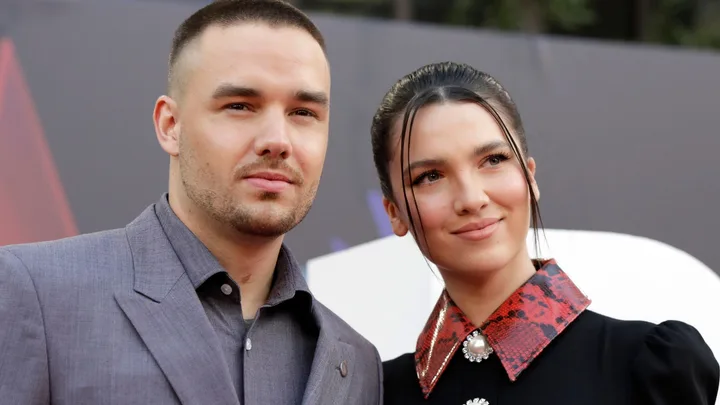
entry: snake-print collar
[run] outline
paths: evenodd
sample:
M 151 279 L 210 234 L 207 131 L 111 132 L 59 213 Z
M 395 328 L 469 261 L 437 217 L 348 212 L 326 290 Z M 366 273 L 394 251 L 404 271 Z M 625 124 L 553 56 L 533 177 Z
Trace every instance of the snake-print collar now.
M 478 329 L 485 335 L 489 344 L 501 361 L 511 381 L 515 381 L 520 373 L 540 354 L 542 350 L 587 308 L 591 301 L 583 294 L 560 268 L 554 260 L 536 261 L 537 272 L 517 290 L 478 328 L 470 322 L 445 291 L 441 295 L 418 340 L 415 355 L 416 370 L 424 396 L 428 397 L 449 362 L 468 335 Z

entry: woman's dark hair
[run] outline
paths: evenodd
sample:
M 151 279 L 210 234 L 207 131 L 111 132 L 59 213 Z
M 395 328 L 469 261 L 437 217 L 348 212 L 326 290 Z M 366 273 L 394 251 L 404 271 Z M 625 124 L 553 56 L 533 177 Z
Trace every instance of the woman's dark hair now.
M 394 84 L 384 97 L 372 121 L 371 134 L 374 161 L 379 178 L 382 192 L 387 199 L 397 204 L 393 195 L 389 172 L 389 164 L 394 151 L 395 139 L 393 131 L 399 119 L 403 119 L 399 138 L 401 170 L 404 171 L 410 159 L 409 148 L 415 116 L 421 107 L 448 102 L 473 102 L 483 107 L 496 121 L 521 165 L 529 190 L 531 201 L 531 223 L 535 233 L 536 249 L 539 249 L 538 230 L 543 227 L 537 199 L 532 187 L 530 176 L 524 157 L 529 155 L 525 133 L 517 107 L 509 94 L 493 77 L 466 64 L 451 62 L 444 62 L 426 65 L 404 77 Z M 406 189 L 402 186 L 405 206 L 409 216 L 410 228 L 417 241 L 418 236 L 412 216 Z M 420 215 L 416 201 L 415 203 L 416 212 Z M 415 202 L 414 190 L 410 189 Z M 419 217 L 420 225 L 422 230 L 422 222 Z

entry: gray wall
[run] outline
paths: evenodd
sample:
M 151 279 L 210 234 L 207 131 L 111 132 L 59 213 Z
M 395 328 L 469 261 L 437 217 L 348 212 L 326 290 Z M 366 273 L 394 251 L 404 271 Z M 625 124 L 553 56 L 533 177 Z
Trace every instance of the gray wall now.
M 327 37 L 333 74 L 331 138 L 326 167 L 316 204 L 308 217 L 287 239 L 301 260 L 331 251 L 334 237 L 351 246 L 386 234 L 384 219 L 376 221 L 367 195 L 378 189 L 370 152 L 369 123 L 375 108 L 388 87 L 402 75 L 430 61 L 453 60 L 467 62 L 496 76 L 514 95 L 525 120 L 531 151 L 537 161 L 543 213 L 546 227 L 622 232 L 649 237 L 680 247 L 718 271 L 720 256 L 716 234 L 720 227 L 718 167 L 720 115 L 717 98 L 720 93 L 720 55 L 666 49 L 410 25 L 315 15 L 315 20 Z M 124 226 L 166 189 L 168 160 L 155 141 L 151 119 L 152 104 L 164 89 L 167 55 L 173 28 L 196 7 L 172 3 L 82 4 L 40 3 L 25 7 L 6 29 L 14 43 L 80 232 Z

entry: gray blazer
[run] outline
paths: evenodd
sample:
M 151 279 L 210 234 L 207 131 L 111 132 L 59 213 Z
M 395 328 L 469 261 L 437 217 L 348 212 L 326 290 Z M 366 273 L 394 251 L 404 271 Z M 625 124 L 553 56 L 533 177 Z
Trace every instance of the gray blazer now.
M 219 405 L 240 403 L 223 359 L 219 342 L 194 289 L 163 231 L 151 206 L 125 228 L 48 242 L 0 247 L 0 405 L 164 404 Z M 348 325 L 317 301 L 313 301 L 312 312 L 320 328 L 315 356 L 302 404 L 378 405 L 382 403 L 382 366 L 376 349 Z M 283 386 L 268 380 L 266 390 L 282 390 Z

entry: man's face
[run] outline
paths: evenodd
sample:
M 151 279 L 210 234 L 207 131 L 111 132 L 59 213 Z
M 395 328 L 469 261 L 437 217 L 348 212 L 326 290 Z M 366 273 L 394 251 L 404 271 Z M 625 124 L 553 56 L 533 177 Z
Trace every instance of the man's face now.
M 303 219 L 312 205 L 321 175 L 328 141 L 330 78 L 329 68 L 324 52 L 313 37 L 301 29 L 286 27 L 273 27 L 263 24 L 242 23 L 226 27 L 211 26 L 186 50 L 181 61 L 184 76 L 175 127 L 179 144 L 177 155 L 183 189 L 195 207 L 218 221 L 229 224 L 242 233 L 260 236 L 279 236 L 289 231 Z

